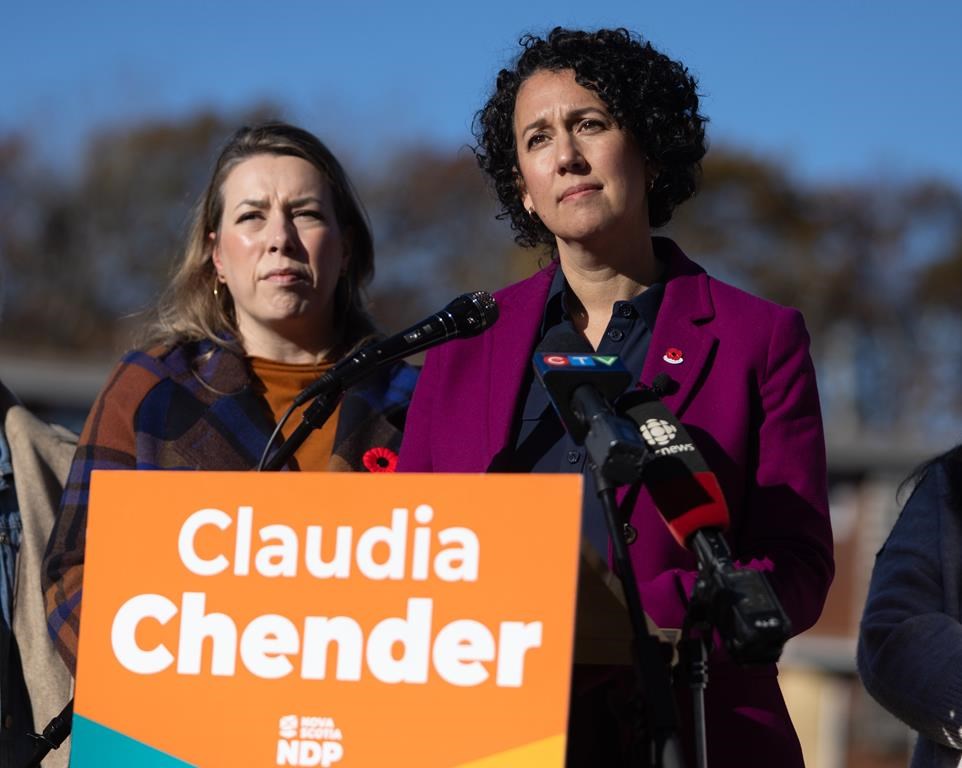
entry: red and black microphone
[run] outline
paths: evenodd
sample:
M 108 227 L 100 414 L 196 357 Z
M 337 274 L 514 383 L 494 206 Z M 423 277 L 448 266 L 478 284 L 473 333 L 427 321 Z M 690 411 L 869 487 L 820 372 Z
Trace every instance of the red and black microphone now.
M 645 468 L 644 478 L 645 485 L 675 539 L 684 547 L 691 546 L 690 538 L 701 529 L 726 530 L 729 524 L 729 515 L 726 502 L 717 478 L 709 469 L 702 455 L 679 420 L 649 388 L 627 393 L 619 403 L 619 410 L 635 424 L 650 450 L 650 456 Z
M 735 568 L 730 549 L 722 533 L 729 525 L 729 512 L 717 477 L 710 470 L 684 426 L 651 389 L 642 389 L 626 394 L 619 402 L 619 411 L 635 423 L 652 454 L 644 466 L 643 482 L 670 531 L 680 544 L 694 551 L 698 560 L 699 577 L 692 600 L 703 604 L 710 623 L 718 629 L 732 658 L 741 663 L 776 662 L 791 632 L 790 622 L 763 573 L 747 568 Z

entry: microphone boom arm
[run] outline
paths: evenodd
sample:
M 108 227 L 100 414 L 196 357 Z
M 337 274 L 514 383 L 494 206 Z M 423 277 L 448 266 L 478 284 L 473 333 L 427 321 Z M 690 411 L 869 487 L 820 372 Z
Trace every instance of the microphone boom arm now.
M 288 413 L 314 398 L 314 402 L 305 410 L 301 422 L 287 440 L 267 459 L 272 440 L 268 441 L 260 466 L 267 470 L 279 470 L 303 443 L 313 429 L 321 427 L 333 413 L 347 388 L 369 376 L 379 368 L 452 339 L 477 335 L 494 323 L 499 315 L 498 307 L 493 297 L 483 290 L 459 296 L 434 315 L 398 334 L 365 346 L 339 362 L 330 370 L 296 396 Z

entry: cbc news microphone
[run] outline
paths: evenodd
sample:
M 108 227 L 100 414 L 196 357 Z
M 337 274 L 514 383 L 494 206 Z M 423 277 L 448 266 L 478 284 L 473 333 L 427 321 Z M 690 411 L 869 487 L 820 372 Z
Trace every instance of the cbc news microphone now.
M 644 484 L 672 534 L 679 543 L 692 549 L 697 556 L 699 576 L 693 599 L 704 599 L 712 625 L 718 629 L 732 658 L 739 663 L 776 662 L 791 632 L 790 622 L 764 574 L 748 568 L 736 569 L 727 542 L 721 533 L 729 524 L 728 508 L 716 476 L 712 473 L 683 425 L 651 389 L 640 389 L 623 396 L 618 409 L 636 424 L 652 453 L 644 468 Z
M 499 313 L 495 300 L 489 293 L 481 291 L 460 295 L 438 312 L 405 330 L 390 337 L 366 346 L 338 363 L 315 382 L 303 390 L 294 400 L 294 405 L 298 406 L 321 394 L 339 393 L 367 376 L 379 367 L 428 349 L 451 339 L 475 336 L 490 326 L 497 320 Z

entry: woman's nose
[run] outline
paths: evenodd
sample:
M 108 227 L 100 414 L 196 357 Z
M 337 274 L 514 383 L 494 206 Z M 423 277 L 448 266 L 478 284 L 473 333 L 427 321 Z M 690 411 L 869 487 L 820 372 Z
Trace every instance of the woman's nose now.
M 556 148 L 557 152 L 556 159 L 558 172 L 562 174 L 569 172 L 578 173 L 582 172 L 587 168 L 587 163 L 575 137 L 568 133 L 562 133 L 556 141 Z
M 269 238 L 269 250 L 272 252 L 279 252 L 286 253 L 294 250 L 295 234 L 293 222 L 286 216 L 281 215 L 274 217 L 268 234 Z

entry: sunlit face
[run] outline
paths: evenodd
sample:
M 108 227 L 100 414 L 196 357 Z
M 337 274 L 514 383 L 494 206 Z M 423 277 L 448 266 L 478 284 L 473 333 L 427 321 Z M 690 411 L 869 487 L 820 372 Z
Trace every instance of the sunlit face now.
M 559 242 L 589 242 L 593 239 L 617 236 L 642 236 L 648 233 L 646 159 L 629 133 L 619 127 L 598 95 L 577 83 L 572 70 L 553 71 L 541 70 L 532 75 L 520 87 L 515 102 L 514 127 L 520 175 L 519 185 L 525 208 L 538 216 Z
M 212 258 L 220 281 L 230 289 L 241 339 L 250 353 L 252 344 L 277 337 L 311 346 L 325 346 L 333 336 L 333 310 L 335 289 L 341 272 L 347 268 L 348 252 L 336 217 L 329 183 L 315 166 L 299 157 L 259 154 L 240 163 L 228 175 L 222 187 L 224 207 L 218 232 L 210 234 L 214 242 Z

